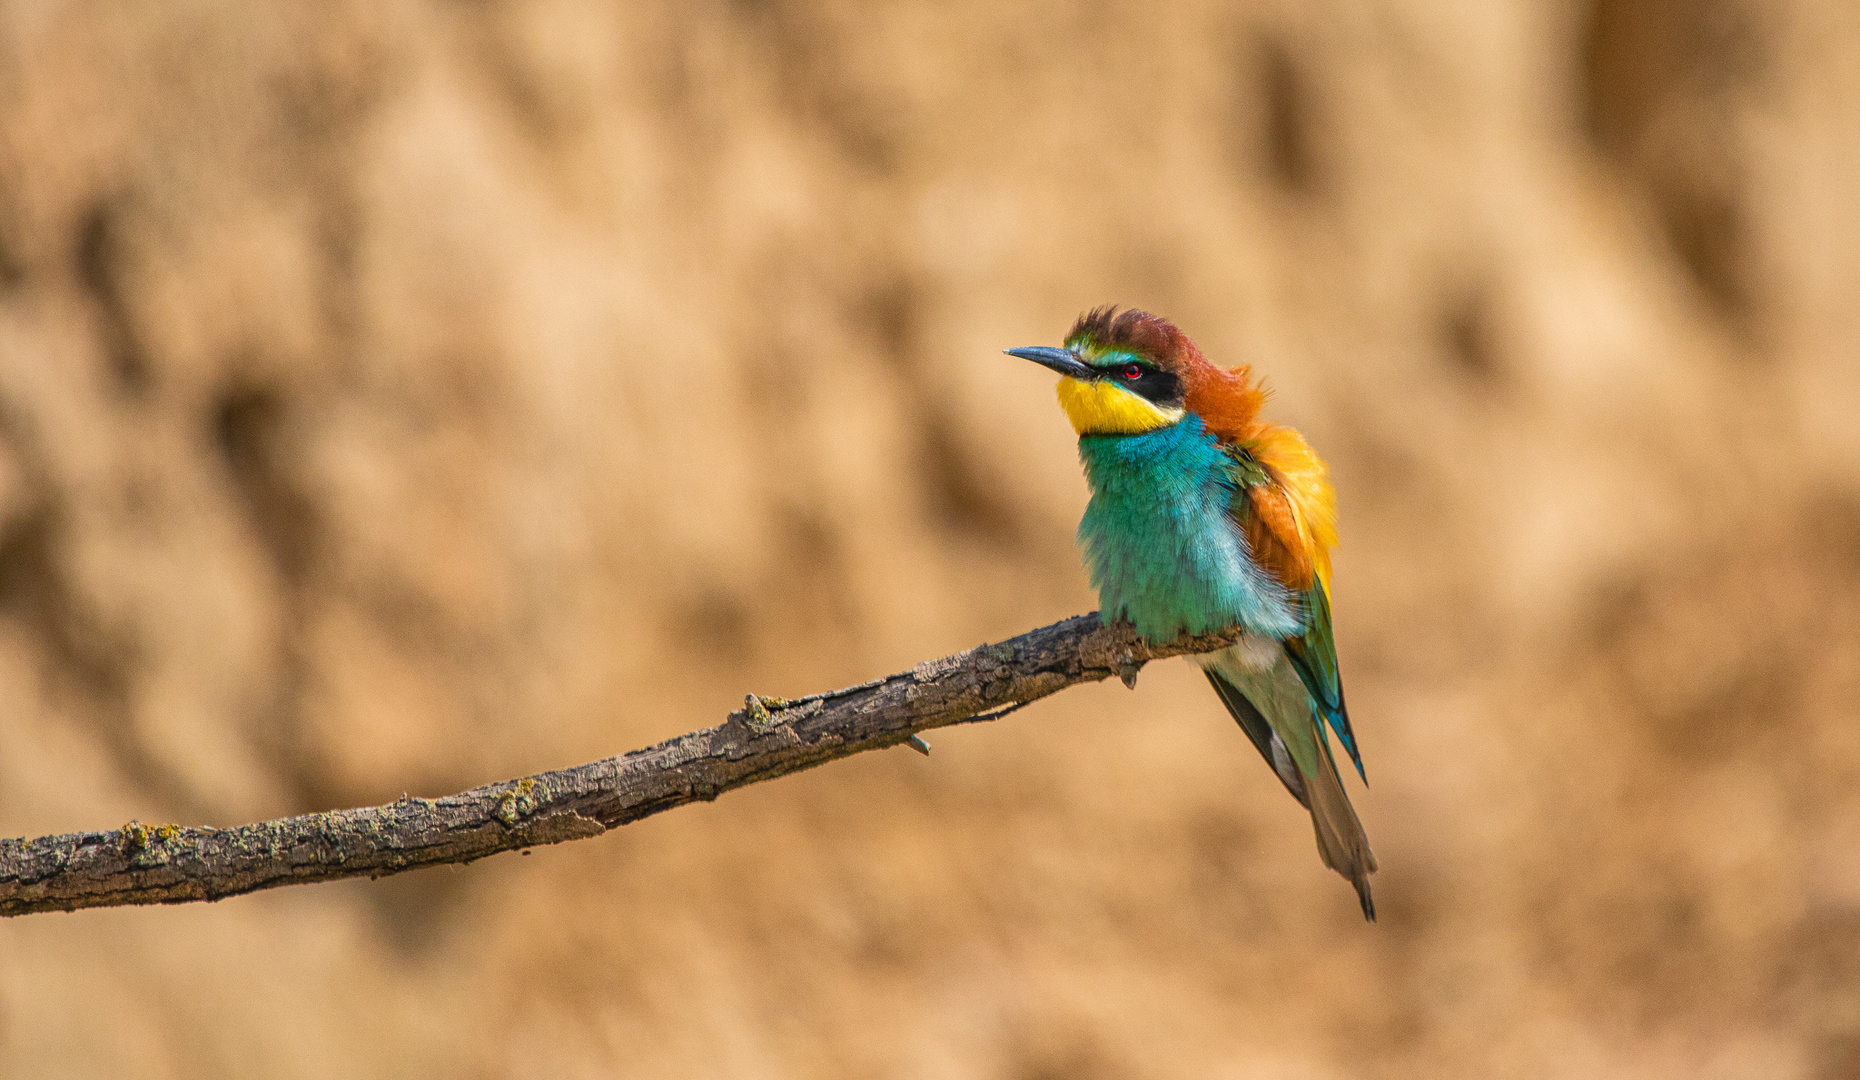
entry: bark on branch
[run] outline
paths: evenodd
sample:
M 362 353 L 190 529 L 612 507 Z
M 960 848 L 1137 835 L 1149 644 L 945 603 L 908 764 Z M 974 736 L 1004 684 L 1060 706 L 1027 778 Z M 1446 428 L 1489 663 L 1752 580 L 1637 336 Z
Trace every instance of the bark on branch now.
M 439 799 L 406 798 L 387 805 L 304 815 L 226 829 L 131 823 L 118 830 L 0 841 L 0 915 L 217 899 L 267 888 L 363 876 L 378 877 L 427 866 L 468 862 L 506 851 L 588 837 L 664 810 L 869 750 L 898 746 L 933 728 L 988 719 L 1076 684 L 1117 675 L 1133 685 L 1138 668 L 1152 659 L 1217 650 L 1234 642 L 1236 632 L 1189 637 L 1162 646 L 1145 645 L 1126 623 L 1105 627 L 1094 612 L 863 684 L 791 700 L 751 696 L 723 725 L 687 734 L 648 748 L 563 770 L 495 783 Z

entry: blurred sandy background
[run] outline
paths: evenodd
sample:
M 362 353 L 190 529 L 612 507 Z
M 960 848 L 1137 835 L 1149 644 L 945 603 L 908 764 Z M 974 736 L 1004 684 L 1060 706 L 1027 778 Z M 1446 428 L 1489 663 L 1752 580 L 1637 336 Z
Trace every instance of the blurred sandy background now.
M 877 4 L 830 0 L 125 4 L 15 0 L 0 6 L 0 835 L 176 820 L 217 824 L 454 789 L 618 752 L 717 721 L 748 692 L 798 694 L 861 680 L 1094 607 L 1070 537 L 1086 493 L 1049 376 L 998 350 L 1055 341 L 1080 309 L 1115 300 L 1172 315 L 1221 363 L 1254 362 L 1333 466 L 1344 512 L 1336 597 L 1344 669 L 1374 788 L 1356 797 L 1382 860 L 1375 927 L 1316 858 L 1309 827 L 1188 664 L 1064 694 L 1005 721 L 821 769 L 531 857 L 190 907 L 29 917 L 0 924 L 0 1077 L 1272 1077 L 1855 1077 L 1860 1064 L 1860 8 L 1846 0 L 1601 0 L 1597 3 Z

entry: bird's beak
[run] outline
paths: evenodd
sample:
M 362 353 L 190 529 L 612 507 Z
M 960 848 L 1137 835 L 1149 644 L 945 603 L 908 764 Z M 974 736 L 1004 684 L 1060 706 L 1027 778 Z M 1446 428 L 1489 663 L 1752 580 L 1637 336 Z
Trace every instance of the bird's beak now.
M 1035 362 L 1066 376 L 1083 380 L 1096 378 L 1100 373 L 1094 368 L 1082 362 L 1073 350 L 1054 347 L 1024 347 L 1004 350 L 1006 354 Z

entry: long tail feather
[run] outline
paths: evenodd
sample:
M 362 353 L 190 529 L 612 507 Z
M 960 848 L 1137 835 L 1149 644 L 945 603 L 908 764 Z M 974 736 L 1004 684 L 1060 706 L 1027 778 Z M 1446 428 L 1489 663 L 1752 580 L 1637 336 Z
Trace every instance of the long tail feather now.
M 1377 917 L 1367 876 L 1379 868 L 1360 821 L 1343 788 L 1335 762 L 1320 724 L 1317 728 L 1317 741 L 1321 752 L 1322 764 L 1316 776 L 1308 778 L 1306 788 L 1319 850 L 1326 865 L 1348 879 L 1356 890 L 1365 918 L 1372 923 Z

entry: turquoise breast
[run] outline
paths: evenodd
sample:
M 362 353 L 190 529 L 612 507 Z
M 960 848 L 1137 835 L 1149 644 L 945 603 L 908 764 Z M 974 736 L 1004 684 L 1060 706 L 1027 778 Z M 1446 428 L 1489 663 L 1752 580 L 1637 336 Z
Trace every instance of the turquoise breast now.
M 1296 604 L 1282 587 L 1253 563 L 1244 535 L 1228 515 L 1234 492 L 1231 461 L 1193 413 L 1174 425 L 1137 435 L 1087 435 L 1079 440 L 1080 456 L 1093 493 L 1077 533 L 1105 621 L 1127 618 L 1146 639 L 1159 641 L 1239 624 L 1252 632 L 1281 638 L 1301 630 Z

